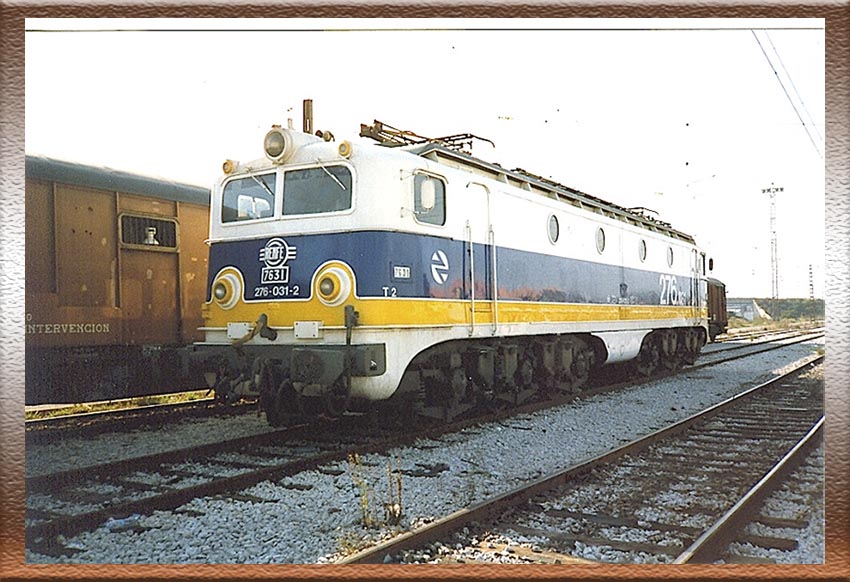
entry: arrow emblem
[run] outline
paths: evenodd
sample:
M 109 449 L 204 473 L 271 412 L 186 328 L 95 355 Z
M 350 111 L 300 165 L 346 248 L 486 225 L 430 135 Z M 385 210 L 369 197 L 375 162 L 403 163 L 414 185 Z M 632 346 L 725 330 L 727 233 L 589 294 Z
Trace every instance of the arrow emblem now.
M 446 254 L 441 250 L 437 250 L 431 257 L 432 262 L 431 269 L 432 277 L 437 284 L 440 285 L 444 284 L 448 278 L 449 264 Z

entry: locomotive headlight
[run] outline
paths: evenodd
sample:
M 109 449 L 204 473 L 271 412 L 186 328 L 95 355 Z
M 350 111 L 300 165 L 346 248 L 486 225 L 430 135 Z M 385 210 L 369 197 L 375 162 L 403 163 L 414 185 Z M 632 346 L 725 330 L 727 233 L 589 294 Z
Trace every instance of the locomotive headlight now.
M 319 288 L 321 294 L 325 297 L 329 297 L 333 296 L 336 286 L 332 278 L 330 277 L 326 277 L 321 280 Z
M 321 270 L 317 275 L 315 279 L 317 282 L 317 296 L 322 303 L 329 306 L 338 306 L 348 299 L 353 288 L 352 277 L 346 270 L 339 266 L 329 266 Z
M 338 147 L 338 152 L 341 157 L 345 158 L 349 158 L 353 151 L 353 147 L 351 143 L 346 140 L 340 143 Z
M 264 139 L 264 152 L 269 159 L 275 162 L 280 161 L 283 157 L 287 150 L 287 137 L 283 130 L 278 127 L 273 127 L 266 135 Z
M 238 168 L 239 163 L 233 160 L 227 159 L 222 165 L 222 170 L 224 174 L 228 175 L 234 172 Z
M 227 287 L 222 283 L 217 283 L 214 288 L 214 295 L 216 299 L 220 301 L 224 299 L 227 295 Z
M 242 285 L 240 277 L 235 272 L 226 272 L 218 276 L 213 284 L 212 291 L 213 299 L 222 309 L 231 309 L 237 304 L 242 294 Z

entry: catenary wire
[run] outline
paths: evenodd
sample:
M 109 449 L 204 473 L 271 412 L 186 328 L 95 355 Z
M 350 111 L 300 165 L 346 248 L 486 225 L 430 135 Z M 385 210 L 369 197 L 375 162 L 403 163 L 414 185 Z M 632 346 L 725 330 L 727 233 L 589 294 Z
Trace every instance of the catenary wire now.
M 805 130 L 809 138 L 819 157 L 823 160 L 823 156 L 808 126 L 803 119 L 797 107 L 788 92 L 777 71 L 765 50 L 763 45 L 753 29 L 752 33 L 770 67 L 773 71 L 788 100 Z
M 811 122 L 811 126 L 814 130 L 820 142 L 822 142 L 823 138 L 813 118 L 808 110 L 802 97 L 797 89 L 795 84 L 771 38 L 768 32 L 765 30 L 765 35 L 773 50 L 777 57 L 778 61 L 790 83 L 793 90 L 808 118 Z

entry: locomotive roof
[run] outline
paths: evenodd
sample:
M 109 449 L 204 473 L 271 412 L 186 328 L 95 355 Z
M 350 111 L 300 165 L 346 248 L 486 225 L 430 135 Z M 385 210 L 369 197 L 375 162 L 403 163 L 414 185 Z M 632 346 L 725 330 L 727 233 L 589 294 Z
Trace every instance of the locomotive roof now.
M 512 170 L 508 170 L 499 165 L 485 161 L 453 148 L 437 143 L 430 142 L 425 144 L 405 147 L 407 151 L 447 165 L 455 165 L 517 187 L 529 192 L 535 192 L 546 197 L 557 200 L 650 230 L 662 233 L 668 236 L 694 244 L 693 237 L 675 229 L 668 223 L 617 205 L 518 168 Z
M 154 197 L 164 199 L 208 206 L 210 202 L 210 190 L 202 187 L 101 167 L 97 167 L 38 156 L 26 155 L 26 178 L 47 180 L 66 184 Z

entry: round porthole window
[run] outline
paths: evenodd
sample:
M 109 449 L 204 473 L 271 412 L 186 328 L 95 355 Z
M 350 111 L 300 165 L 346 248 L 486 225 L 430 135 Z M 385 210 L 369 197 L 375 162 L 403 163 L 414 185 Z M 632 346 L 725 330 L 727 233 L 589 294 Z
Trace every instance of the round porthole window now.
M 672 247 L 668 247 L 667 256 L 667 261 L 669 266 L 672 266 L 673 264 L 674 255 Z
M 599 253 L 603 252 L 605 248 L 605 234 L 604 230 L 600 227 L 596 233 L 596 247 Z
M 557 242 L 559 238 L 559 223 L 557 217 L 554 215 L 550 215 L 548 222 L 548 233 L 549 239 L 553 244 Z
M 646 260 L 647 252 L 647 246 L 645 240 L 641 239 L 639 242 L 639 257 L 642 263 Z

